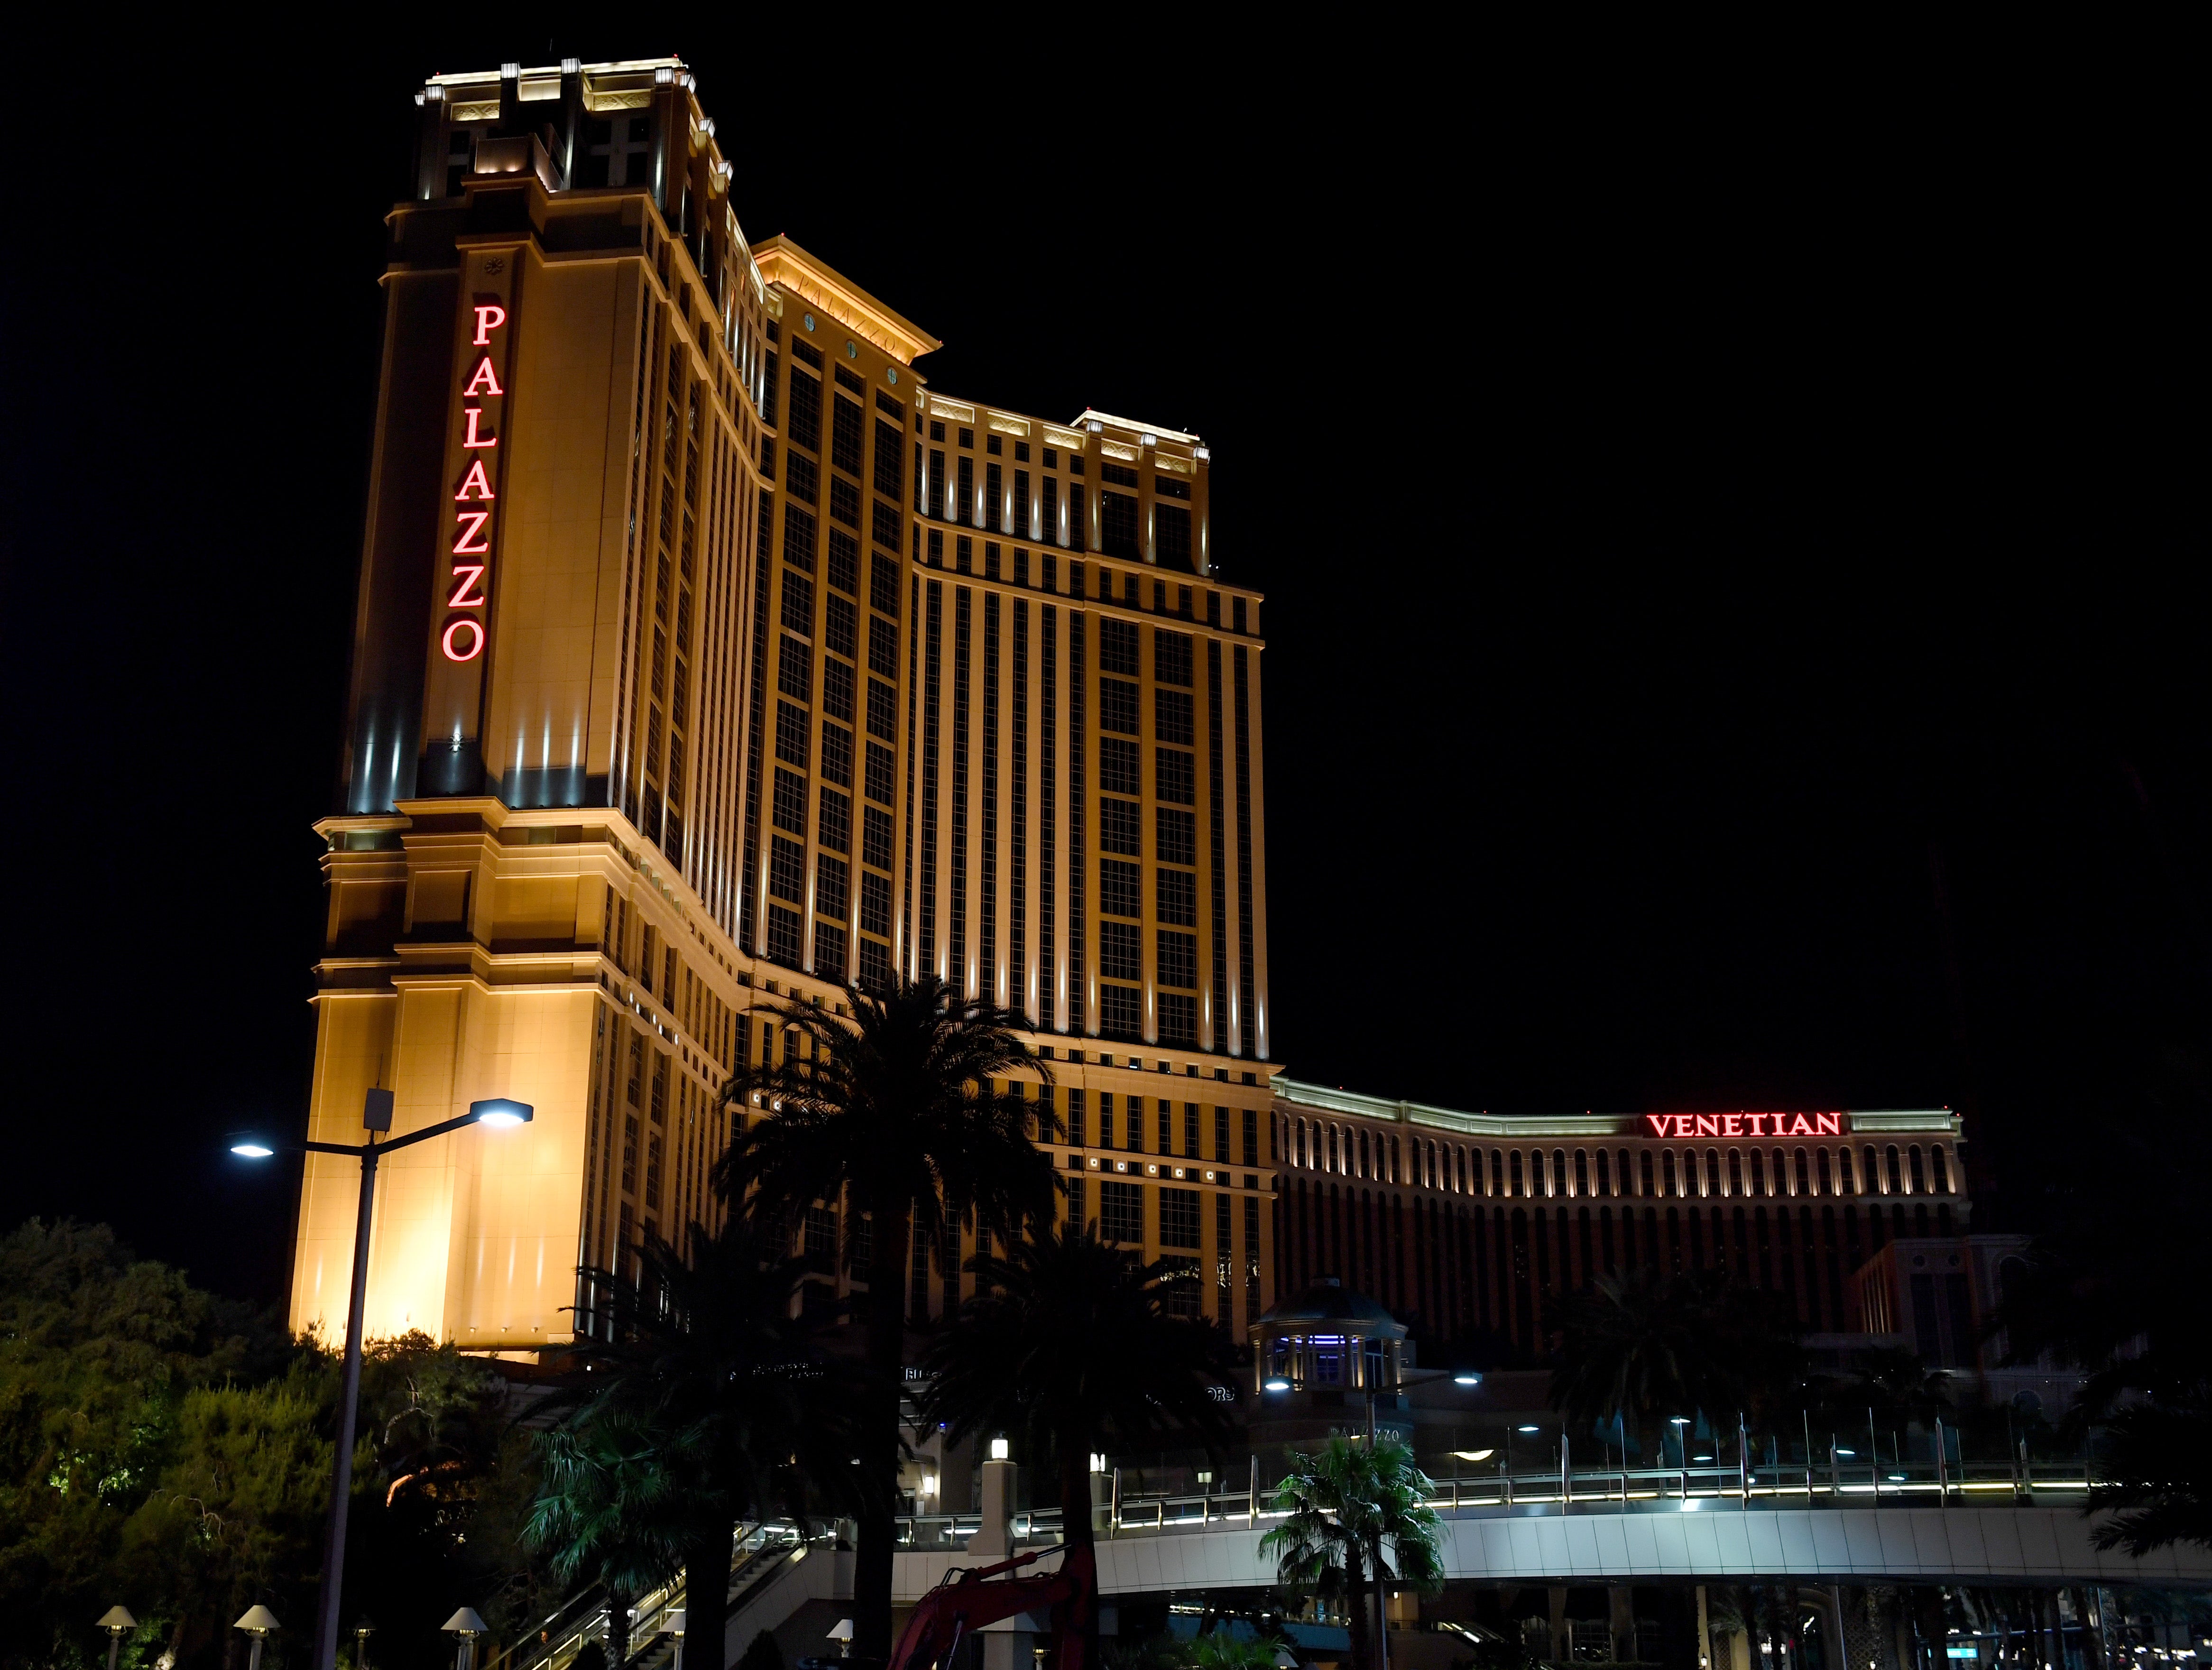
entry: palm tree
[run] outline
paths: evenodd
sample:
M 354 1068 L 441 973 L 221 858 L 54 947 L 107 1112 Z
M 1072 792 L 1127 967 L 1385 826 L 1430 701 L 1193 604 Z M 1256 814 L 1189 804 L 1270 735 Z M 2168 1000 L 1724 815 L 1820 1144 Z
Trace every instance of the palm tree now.
M 603 1271 L 583 1272 L 598 1305 L 580 1313 L 590 1377 L 582 1389 L 585 1420 L 617 1412 L 642 1427 L 673 1434 L 687 1461 L 680 1487 L 696 1538 L 685 1552 L 689 1625 L 704 1640 L 721 1637 L 737 1522 L 775 1505 L 803 1518 L 806 1479 L 831 1493 L 837 1506 L 853 1505 L 854 1431 L 842 1385 L 805 1347 L 803 1327 L 790 1317 L 804 1263 L 786 1254 L 788 1237 L 738 1213 L 714 1235 L 692 1224 L 689 1260 L 654 1236 L 647 1237 L 635 1283 Z
M 629 1410 L 606 1407 L 540 1434 L 536 1442 L 540 1473 L 539 1492 L 525 1522 L 525 1538 L 550 1554 L 554 1572 L 565 1584 L 592 1577 L 605 1584 L 609 1603 L 608 1661 L 617 1667 L 629 1658 L 630 1607 L 635 1598 L 672 1579 L 702 1531 L 696 1497 L 684 1485 L 686 1471 L 697 1459 L 683 1434 L 672 1432 Z
M 741 1114 L 764 1107 L 775 1117 L 736 1121 L 741 1129 L 714 1172 L 716 1186 L 733 1202 L 750 1199 L 764 1220 L 790 1222 L 817 1201 L 844 1205 L 843 1260 L 856 1266 L 866 1223 L 866 1382 L 857 1454 L 871 1498 L 857 1514 L 854 1656 L 885 1661 L 891 1651 L 891 1586 L 906 1288 L 910 1244 L 917 1230 L 940 1249 L 950 1230 L 973 1225 L 1012 1241 L 1024 1221 L 1049 1219 L 1055 1186 L 1049 1156 L 1030 1139 L 1031 1121 L 1049 1141 L 1060 1128 L 1048 1101 L 1027 1102 L 1014 1087 L 994 1090 L 994 1081 L 1019 1068 L 1051 1077 L 1018 1036 L 1018 1016 L 958 995 L 940 979 L 930 976 L 851 992 L 849 1019 L 815 1005 L 792 1003 L 776 1011 L 807 1042 L 781 1063 L 739 1070 L 725 1096 Z
M 1723 1270 L 1696 1269 L 1669 1276 L 1641 1268 L 1627 1274 L 1603 1276 L 1565 1307 L 1560 1363 L 1552 1376 L 1551 1400 L 1575 1427 L 1608 1425 L 1619 1416 L 1667 1416 L 1699 1411 L 1716 1417 L 1759 1408 L 1796 1382 L 1802 1367 L 1794 1328 L 1771 1297 L 1736 1287 Z
M 1288 1588 L 1328 1599 L 1341 1595 L 1346 1602 L 1354 1670 L 1370 1670 L 1374 1661 L 1368 1606 L 1370 1592 L 1379 1596 L 1393 1581 L 1432 1594 L 1443 1582 L 1438 1516 L 1426 1503 L 1437 1487 L 1418 1467 L 1407 1446 L 1386 1434 L 1371 1443 L 1335 1434 L 1317 1452 L 1296 1454 L 1273 1505 L 1289 1517 L 1261 1539 L 1260 1552 L 1277 1555 L 1279 1581 Z M 1395 1570 L 1385 1543 L 1396 1556 Z
M 1118 1246 L 1096 1239 L 1094 1230 L 1046 1224 L 1007 1245 L 1006 1256 L 971 1259 L 979 1291 L 928 1346 L 923 1363 L 933 1379 L 925 1410 L 929 1419 L 945 1422 L 953 1442 L 986 1428 L 1024 1437 L 1025 1453 L 1055 1466 L 1065 1543 L 1088 1558 L 1094 1542 L 1088 1457 L 1095 1451 L 1123 1450 L 1178 1436 L 1216 1449 L 1231 1434 L 1229 1405 L 1216 1394 L 1234 1375 L 1230 1342 L 1218 1323 L 1170 1315 L 1166 1305 L 1182 1276 L 1173 1260 L 1139 1265 Z M 1096 1608 L 1085 1606 L 1078 1615 L 1088 1634 L 1097 1631 Z

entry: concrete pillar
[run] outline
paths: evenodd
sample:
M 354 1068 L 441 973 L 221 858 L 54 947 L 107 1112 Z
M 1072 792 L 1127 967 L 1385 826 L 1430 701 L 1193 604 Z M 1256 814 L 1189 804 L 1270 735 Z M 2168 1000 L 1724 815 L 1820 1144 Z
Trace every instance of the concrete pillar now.
M 1616 1584 L 1607 1589 L 1609 1623 L 1614 1661 L 1620 1663 L 1637 1663 L 1632 1587 Z M 1699 1670 L 1711 1670 L 1711 1651 L 1704 1587 L 1699 1585 L 1697 1591 Z
M 967 1552 L 1004 1558 L 1012 1552 L 1011 1520 L 1015 1496 L 1015 1464 L 1009 1460 L 989 1460 L 982 1463 L 979 1509 L 981 1521 L 977 1534 L 967 1540 Z
M 1571 1659 L 1565 1612 L 1568 1588 L 1563 1585 L 1552 1585 L 1547 1587 L 1547 1616 L 1551 1636 L 1550 1653 L 1553 1662 L 1566 1662 Z

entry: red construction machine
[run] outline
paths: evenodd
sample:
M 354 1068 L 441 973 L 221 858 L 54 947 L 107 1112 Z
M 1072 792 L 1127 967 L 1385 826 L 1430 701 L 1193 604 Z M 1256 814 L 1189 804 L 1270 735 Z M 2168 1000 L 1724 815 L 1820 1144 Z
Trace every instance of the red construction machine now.
M 1055 1550 L 1042 1550 L 979 1569 L 954 1569 L 916 1605 L 892 1655 L 888 1670 L 955 1670 L 956 1654 L 965 1637 L 988 1625 L 1024 1612 L 1047 1611 L 1053 1646 L 1048 1670 L 1093 1670 L 1085 1656 L 1096 1613 L 1096 1572 L 1094 1552 L 1087 1546 L 1068 1552 L 1057 1572 L 1022 1576 L 1000 1576 L 1028 1566 Z

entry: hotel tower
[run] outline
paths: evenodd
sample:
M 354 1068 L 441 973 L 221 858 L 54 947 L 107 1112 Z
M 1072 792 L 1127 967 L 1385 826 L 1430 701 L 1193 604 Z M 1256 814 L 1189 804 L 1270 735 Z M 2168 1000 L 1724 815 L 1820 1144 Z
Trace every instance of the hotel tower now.
M 1200 437 L 1094 410 L 1061 422 L 935 391 L 918 367 L 938 341 L 788 240 L 746 240 L 730 203 L 732 171 L 684 64 L 666 59 L 441 76 L 423 86 L 411 192 L 390 213 L 380 386 L 338 809 L 319 823 L 329 897 L 309 1135 L 358 1142 L 365 1091 L 391 1089 L 401 1133 L 500 1095 L 532 1104 L 534 1124 L 501 1134 L 470 1129 L 392 1157 L 379 1187 L 366 1321 L 373 1336 L 416 1327 L 471 1349 L 531 1356 L 570 1341 L 579 1265 L 618 1266 L 640 1236 L 715 1217 L 708 1174 L 732 1133 L 720 1091 L 736 1066 L 787 1048 L 775 1006 L 848 1004 L 848 983 L 929 972 L 1023 1016 L 1051 1069 L 1070 1210 L 1200 1273 L 1190 1303 L 1241 1333 L 1273 1297 L 1273 1172 L 1261 749 L 1261 598 L 1217 578 L 1209 537 L 1209 450 Z M 343 1327 L 355 1214 L 351 1164 L 310 1156 L 299 1218 L 292 1321 L 328 1336 Z M 917 1260 L 909 1309 L 941 1313 L 961 1280 Z M 838 1202 L 807 1214 L 809 1251 L 831 1244 Z M 823 1257 L 815 1280 L 824 1300 L 846 1282 Z

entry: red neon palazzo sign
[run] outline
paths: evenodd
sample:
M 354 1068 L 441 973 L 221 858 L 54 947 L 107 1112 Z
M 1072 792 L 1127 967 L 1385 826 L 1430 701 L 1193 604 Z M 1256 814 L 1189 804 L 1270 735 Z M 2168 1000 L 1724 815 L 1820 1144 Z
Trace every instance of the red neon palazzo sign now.
M 1741 1112 L 1714 1114 L 1648 1114 L 1642 1116 L 1649 1135 L 1654 1139 L 1744 1138 L 1842 1135 L 1842 1113 Z
M 491 350 L 504 349 L 493 337 L 508 321 L 505 307 L 481 302 L 473 307 L 474 331 L 471 345 L 478 351 L 474 367 L 462 392 L 465 431 L 460 444 L 470 462 L 454 495 L 453 523 L 451 528 L 448 618 L 440 639 L 443 653 L 452 662 L 465 663 L 481 656 L 488 639 L 485 622 L 496 495 L 493 484 L 499 438 L 483 402 L 505 397 Z

